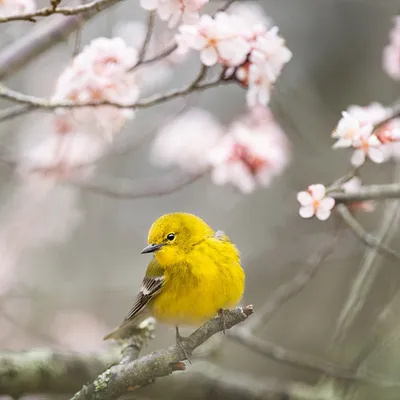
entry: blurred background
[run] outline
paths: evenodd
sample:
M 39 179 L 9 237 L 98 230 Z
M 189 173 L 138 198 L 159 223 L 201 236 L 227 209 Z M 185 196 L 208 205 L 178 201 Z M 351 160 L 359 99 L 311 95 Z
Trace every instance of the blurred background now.
M 349 153 L 332 151 L 330 134 L 345 109 L 351 104 L 366 105 L 375 100 L 389 106 L 398 98 L 399 84 L 387 77 L 382 68 L 382 50 L 387 43 L 393 17 L 400 9 L 399 0 L 264 0 L 258 2 L 277 25 L 293 55 L 278 82 L 272 96 L 271 107 L 291 142 L 292 158 L 288 169 L 268 187 L 245 196 L 232 188 L 214 186 L 207 176 L 170 195 L 139 199 L 112 198 L 72 186 L 60 185 L 44 199 L 24 196 L 24 188 L 14 172 L 4 167 L 1 171 L 0 237 L 4 246 L 4 267 L 0 267 L 0 344 L 2 350 L 21 350 L 36 347 L 49 347 L 84 352 L 106 349 L 111 344 L 102 342 L 102 337 L 123 319 L 139 289 L 149 257 L 139 254 L 147 240 L 148 229 L 156 218 L 167 212 L 180 211 L 195 213 L 216 229 L 223 229 L 240 249 L 247 280 L 243 304 L 254 304 L 256 311 L 277 287 L 295 276 L 315 251 L 332 241 L 335 221 L 305 220 L 299 217 L 296 193 L 312 183 L 329 183 L 349 170 Z M 393 334 L 395 339 L 371 357 L 367 365 L 369 369 L 394 380 L 398 379 L 400 362 L 400 327 L 398 323 L 400 272 L 398 263 L 377 256 L 374 262 L 376 273 L 362 309 L 342 343 L 333 350 L 329 347 L 339 316 L 367 250 L 351 233 L 343 230 L 334 249 L 314 278 L 296 297 L 281 307 L 269 322 L 256 335 L 290 349 L 349 366 L 371 339 L 379 342 Z M 187 99 L 179 100 L 138 112 L 135 119 L 126 126 L 121 140 L 139 135 L 144 138 L 131 152 L 102 161 L 97 172 L 103 175 L 136 179 L 170 177 L 170 171 L 152 166 L 149 160 L 149 147 L 156 129 L 168 115 L 178 112 Z M 39 96 L 49 96 L 56 80 L 73 53 L 76 40 L 75 33 L 8 75 L 5 82 L 12 89 Z M 244 372 L 262 380 L 270 376 L 315 384 L 320 375 L 270 360 L 222 337 L 222 345 L 211 355 L 213 362 L 232 371 Z M 228 123 L 246 111 L 244 90 L 234 84 L 191 96 L 189 100 L 199 107 L 209 110 L 223 123 Z M 82 28 L 80 41 L 84 45 L 97 36 L 112 36 L 118 23 L 146 19 L 146 13 L 133 1 L 124 1 L 93 18 Z M 1 124 L 2 143 L 12 148 L 42 129 L 43 113 L 33 113 Z M 39 26 L 24 22 L 1 25 L 1 52 Z M 139 392 L 135 398 L 173 399 L 179 397 L 165 378 Z M 365 183 L 392 182 L 395 165 L 389 163 L 382 166 L 368 165 L 364 170 Z M 198 63 L 185 64 L 160 91 L 183 86 L 197 73 Z M 172 345 L 175 341 L 173 328 L 157 325 L 156 336 L 142 353 Z M 381 202 L 374 213 L 357 215 L 358 220 L 371 232 L 378 230 L 389 204 Z M 369 387 L 354 394 L 357 399 L 398 399 L 397 390 Z M 399 246 L 398 219 L 393 219 L 390 245 L 395 249 Z M 194 391 L 188 391 L 183 398 L 204 398 Z M 380 312 L 390 300 L 391 304 L 383 318 Z M 213 10 L 222 3 L 212 3 L 207 9 Z

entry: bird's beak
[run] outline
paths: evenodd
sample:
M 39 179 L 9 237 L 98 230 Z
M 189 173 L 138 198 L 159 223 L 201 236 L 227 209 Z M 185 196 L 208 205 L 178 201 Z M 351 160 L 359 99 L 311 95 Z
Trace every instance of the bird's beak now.
M 152 253 L 157 251 L 160 250 L 163 246 L 163 244 L 150 244 L 144 248 L 141 253 L 142 254 Z

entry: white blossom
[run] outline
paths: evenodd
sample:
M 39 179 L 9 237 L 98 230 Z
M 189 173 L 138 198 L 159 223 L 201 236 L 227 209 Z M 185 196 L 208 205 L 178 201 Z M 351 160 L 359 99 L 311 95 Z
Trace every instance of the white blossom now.
M 140 0 L 140 3 L 143 8 L 150 11 L 156 10 L 160 20 L 167 21 L 170 28 L 174 27 L 181 21 L 186 24 L 196 23 L 199 18 L 199 10 L 210 0 Z
M 219 185 L 232 184 L 239 188 L 242 192 L 247 193 L 251 192 L 259 185 L 264 187 L 270 185 L 273 178 L 281 174 L 289 162 L 289 145 L 284 134 L 273 118 L 272 113 L 268 110 L 257 108 L 250 115 L 232 124 L 230 128 L 217 147 L 210 152 L 209 157 L 212 168 L 212 181 Z
M 335 204 L 335 200 L 333 198 L 326 195 L 326 189 L 324 185 L 320 184 L 314 184 L 309 186 L 307 191 L 298 192 L 297 199 L 301 205 L 299 213 L 302 218 L 310 218 L 315 215 L 319 220 L 323 221 L 329 218 L 331 214 L 331 211 Z
M 209 151 L 217 145 L 223 133 L 224 129 L 214 117 L 209 113 L 200 109 L 194 108 L 174 120 L 162 128 L 158 133 L 152 145 L 151 154 L 151 161 L 156 165 L 164 167 L 176 165 L 189 172 L 194 173 L 205 169 L 208 165 L 207 155 Z

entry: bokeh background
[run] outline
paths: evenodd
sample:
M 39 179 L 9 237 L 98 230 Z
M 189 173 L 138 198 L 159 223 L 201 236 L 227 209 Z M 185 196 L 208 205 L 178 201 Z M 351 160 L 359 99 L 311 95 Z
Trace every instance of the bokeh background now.
M 20 196 L 24 190 L 13 172 L 5 167 L 1 170 L 1 233 L 9 254 L 11 248 L 16 253 L 11 274 L 9 268 L 0 279 L 0 348 L 18 350 L 41 346 L 87 352 L 110 346 L 102 341 L 103 335 L 122 320 L 139 288 L 149 256 L 139 255 L 146 242 L 148 229 L 153 221 L 162 214 L 174 211 L 192 212 L 200 216 L 216 229 L 223 229 L 239 247 L 247 277 L 246 292 L 242 303 L 260 307 L 279 285 L 293 277 L 305 264 L 314 251 L 333 239 L 334 221 L 303 220 L 299 217 L 296 193 L 312 183 L 329 183 L 349 170 L 349 153 L 332 151 L 330 133 L 349 104 L 366 105 L 375 100 L 389 106 L 399 95 L 399 85 L 384 74 L 381 64 L 383 47 L 387 44 L 393 16 L 400 10 L 399 0 L 264 0 L 258 2 L 278 26 L 294 56 L 283 72 L 274 91 L 271 106 L 291 142 L 292 158 L 289 167 L 270 187 L 245 196 L 232 188 L 213 185 L 207 176 L 175 193 L 155 198 L 131 199 L 112 198 L 72 186 L 60 186 L 43 199 Z M 283 306 L 256 335 L 282 346 L 346 365 L 350 364 L 372 337 L 379 342 L 400 329 L 398 323 L 400 272 L 398 263 L 377 257 L 375 267 L 380 267 L 361 311 L 345 339 L 334 352 L 329 347 L 338 318 L 367 250 L 352 234 L 343 230 L 333 252 L 315 277 L 300 294 Z M 143 137 L 141 144 L 128 153 L 102 161 L 98 174 L 135 179 L 168 177 L 173 172 L 151 166 L 149 159 L 149 147 L 156 128 L 163 124 L 168 115 L 177 111 L 188 100 L 180 100 L 139 112 L 134 120 L 126 126 L 123 138 Z M 57 77 L 71 57 L 76 39 L 74 34 L 9 75 L 5 81 L 8 86 L 25 93 L 48 97 Z M 214 362 L 230 370 L 245 372 L 261 379 L 271 376 L 316 383 L 320 377 L 316 374 L 274 362 L 222 337 L 222 344 L 212 357 Z M 224 124 L 246 111 L 244 92 L 239 86 L 229 85 L 191 96 L 189 102 L 212 112 Z M 145 12 L 133 1 L 124 1 L 92 19 L 82 28 L 81 41 L 84 45 L 97 36 L 112 36 L 117 23 L 145 19 Z M 42 112 L 1 123 L 2 143 L 11 148 L 41 130 L 44 117 Z M 369 360 L 368 368 L 395 380 L 399 376 L 400 340 L 394 340 Z M 41 28 L 26 21 L 1 26 L 1 52 L 31 30 Z M 366 183 L 381 183 L 393 180 L 394 164 L 367 166 L 363 173 Z M 138 393 L 138 397 L 166 399 L 179 398 L 165 378 Z M 174 343 L 174 329 L 159 324 L 156 337 L 143 352 L 148 352 Z M 369 231 L 377 231 L 389 204 L 382 202 L 373 214 L 356 216 Z M 181 87 L 196 74 L 199 65 L 194 61 L 175 73 L 167 87 Z M 354 399 L 398 399 L 396 390 L 369 388 L 356 392 Z M 399 246 L 398 221 L 394 217 L 390 245 L 395 248 Z M 392 304 L 384 318 L 376 322 L 381 310 L 392 299 Z M 189 390 L 184 398 L 201 398 Z M 213 10 L 219 3 L 212 3 L 208 9 Z

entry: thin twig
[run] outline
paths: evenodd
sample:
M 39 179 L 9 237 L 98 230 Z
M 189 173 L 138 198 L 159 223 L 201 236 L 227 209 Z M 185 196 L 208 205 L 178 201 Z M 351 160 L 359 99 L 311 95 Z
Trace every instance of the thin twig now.
M 58 108 L 74 108 L 108 106 L 125 109 L 141 109 L 150 107 L 167 102 L 174 99 L 188 95 L 192 92 L 201 91 L 216 87 L 220 85 L 229 83 L 232 81 L 221 80 L 219 78 L 211 81 L 194 85 L 192 83 L 183 89 L 171 91 L 168 93 L 161 95 L 156 95 L 142 101 L 129 104 L 124 104 L 113 102 L 104 101 L 98 102 L 77 103 L 73 102 L 53 102 L 45 98 L 37 97 L 24 94 L 10 89 L 0 84 L 0 97 L 16 103 L 28 105 L 34 108 L 49 110 L 52 110 Z
M 156 179 L 151 179 L 143 181 L 134 181 L 129 179 L 102 177 L 98 177 L 94 178 L 89 181 L 84 181 L 72 180 L 68 182 L 84 189 L 110 197 L 122 199 L 129 199 L 161 196 L 173 193 L 194 182 L 204 176 L 205 172 L 203 171 L 196 174 L 188 175 L 175 173 L 167 177 L 163 177 Z
M 391 183 L 389 184 L 375 185 L 361 186 L 357 191 L 348 193 L 335 191 L 329 192 L 329 196 L 333 197 L 337 202 L 341 202 L 348 203 L 369 200 L 377 200 L 396 199 L 400 199 L 400 183 Z
M 13 41 L 7 46 L 0 51 L 0 79 L 4 79 L 16 73 L 22 67 L 55 45 L 65 40 L 69 35 L 80 27 L 83 21 L 87 21 L 98 14 L 98 10 L 92 8 L 83 13 L 63 17 L 58 15 L 59 18 L 55 17 L 48 20 L 44 23 L 39 24 L 30 29 L 25 35 Z M 102 11 L 113 6 L 121 3 L 121 0 L 103 0 L 101 9 Z M 94 2 L 85 5 L 86 7 Z
M 339 237 L 339 230 L 338 228 L 332 240 L 327 241 L 324 245 L 322 249 L 317 250 L 306 262 L 304 268 L 299 271 L 293 278 L 276 289 L 263 305 L 257 312 L 256 317 L 249 321 L 246 328 L 253 332 L 266 324 L 277 311 L 288 301 L 302 291 L 315 276 L 322 266 L 327 257 L 332 253 Z
M 379 376 L 365 373 L 361 374 L 357 374 L 353 369 L 344 367 L 322 360 L 313 357 L 305 354 L 295 352 L 273 343 L 257 338 L 253 335 L 245 328 L 238 328 L 228 332 L 227 337 L 238 342 L 257 353 L 265 356 L 277 362 L 283 363 L 294 367 L 328 375 L 333 378 L 348 380 L 372 384 L 382 387 L 400 387 L 400 382 L 391 381 Z
M 146 56 L 147 51 L 151 41 L 154 28 L 154 25 L 155 15 L 154 11 L 150 11 L 148 14 L 147 27 L 146 35 L 141 48 L 139 52 L 138 59 L 138 64 L 141 64 L 144 60 Z
M 18 117 L 25 114 L 31 110 L 33 109 L 33 107 L 29 105 L 24 104 L 13 106 L 0 110 L 0 122 L 4 122 L 11 119 Z
M 65 16 L 68 16 L 80 14 L 92 11 L 100 12 L 101 11 L 108 6 L 109 0 L 96 0 L 85 4 L 74 7 L 57 7 L 59 1 L 53 2 L 51 6 L 42 8 L 32 13 L 28 13 L 24 14 L 14 15 L 6 17 L 0 17 L 0 23 L 2 23 L 20 20 L 21 21 L 35 21 L 36 18 L 41 17 L 47 17 L 56 14 L 61 14 Z
M 365 230 L 354 217 L 348 209 L 344 204 L 338 204 L 335 209 L 353 233 L 366 245 L 374 249 L 380 254 L 384 255 L 389 258 L 397 262 L 400 262 L 400 253 L 392 249 L 386 245 L 379 239 L 375 237 Z M 399 205 L 395 203 L 393 203 L 391 210 L 396 210 Z

